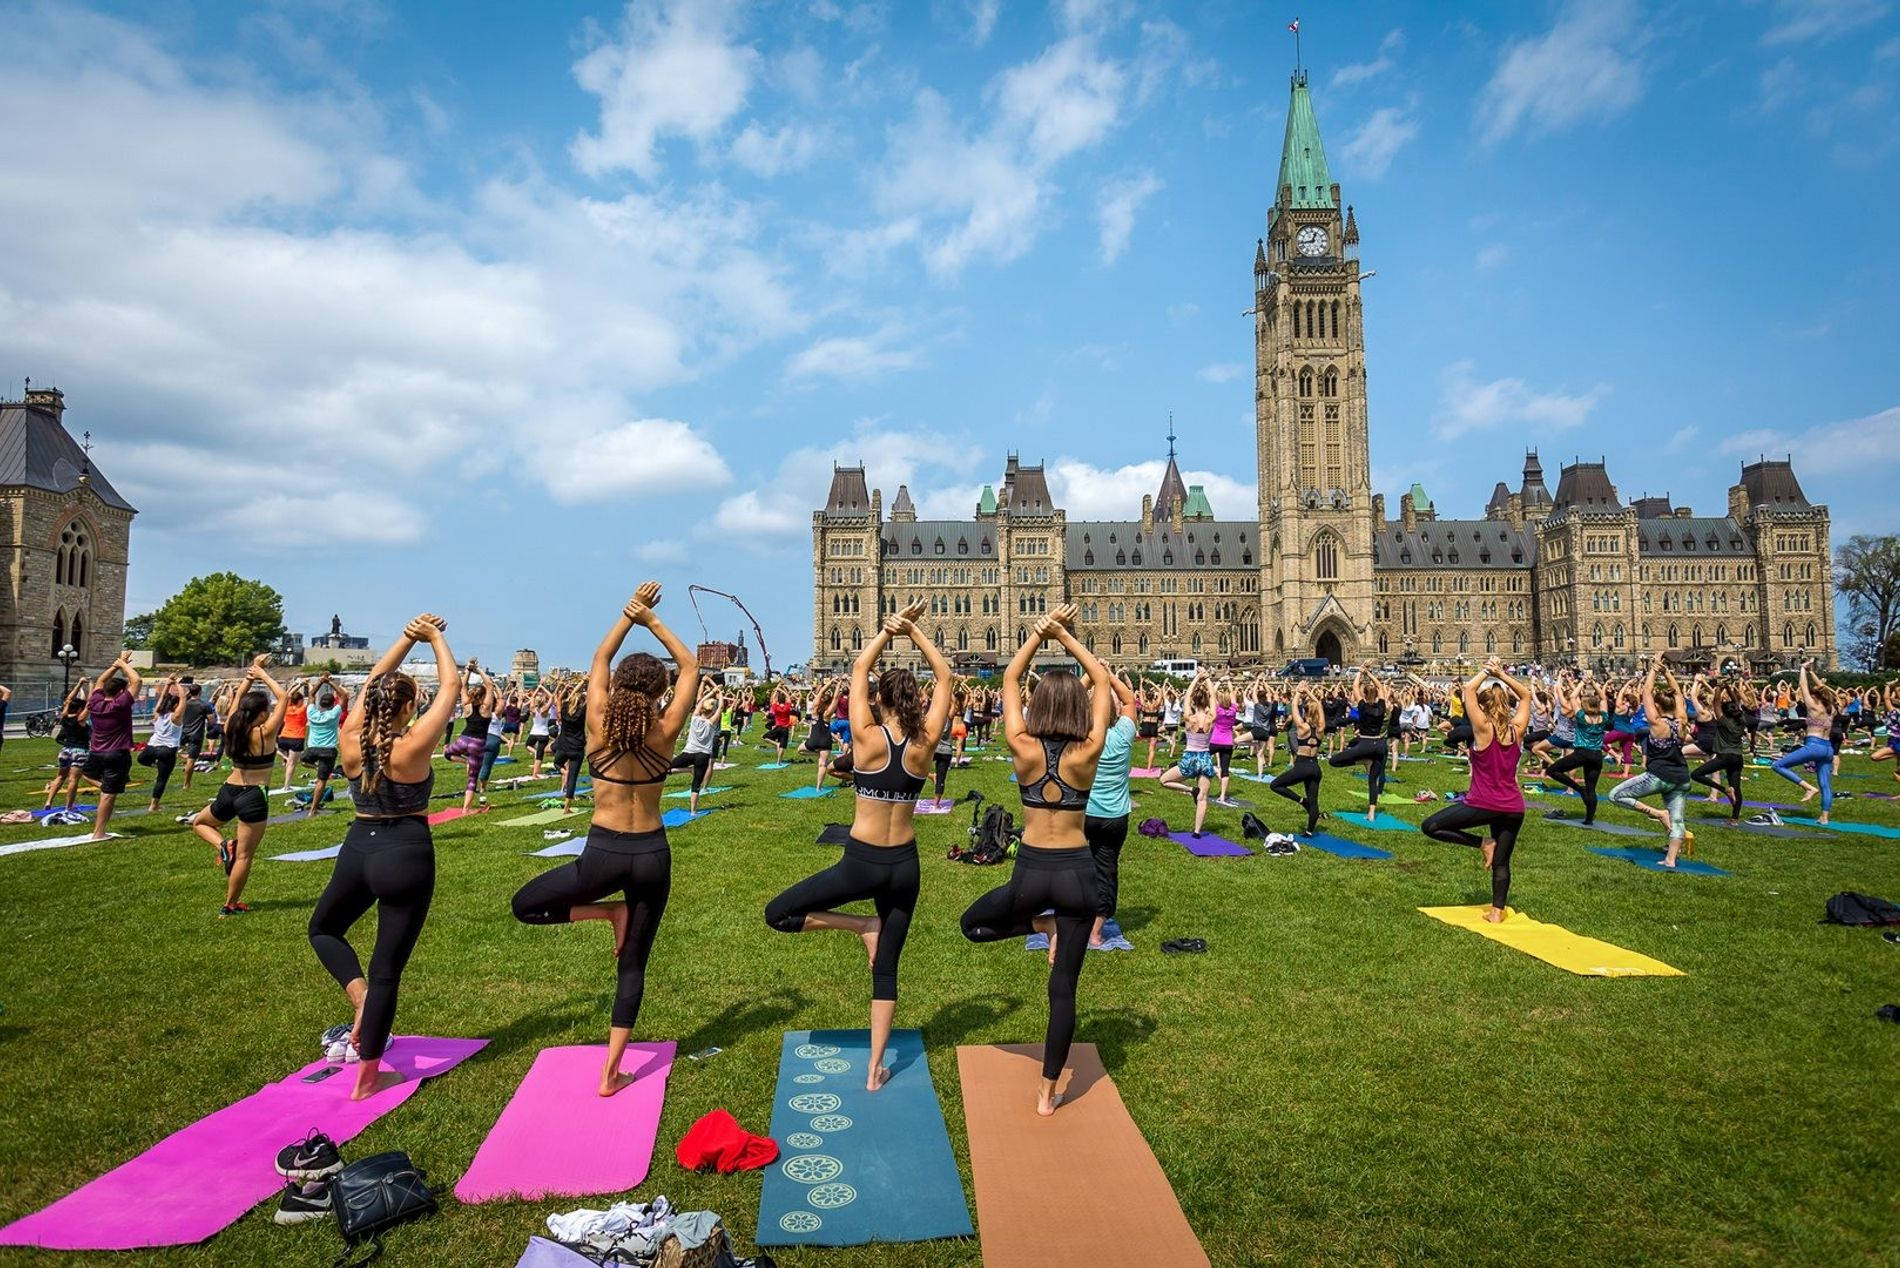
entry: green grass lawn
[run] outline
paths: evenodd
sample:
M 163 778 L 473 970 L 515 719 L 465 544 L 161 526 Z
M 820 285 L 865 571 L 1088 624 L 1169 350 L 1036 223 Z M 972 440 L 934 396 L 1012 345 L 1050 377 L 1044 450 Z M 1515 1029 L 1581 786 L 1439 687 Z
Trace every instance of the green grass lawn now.
M 1846 835 L 1767 840 L 1704 824 L 1695 856 L 1732 871 L 1727 878 L 1659 875 L 1587 852 L 1600 839 L 1531 819 L 1516 856 L 1513 902 L 1529 915 L 1660 958 L 1685 978 L 1584 979 L 1416 913 L 1416 906 L 1485 902 L 1489 881 L 1474 852 L 1334 821 L 1328 828 L 1394 852 L 1391 861 L 1344 861 L 1309 850 L 1288 859 L 1203 860 L 1131 834 L 1122 869 L 1122 919 L 1136 952 L 1090 955 L 1082 978 L 1079 1040 L 1096 1044 L 1214 1262 L 1900 1263 L 1900 1028 L 1873 1019 L 1877 1005 L 1900 1000 L 1900 949 L 1873 932 L 1817 924 L 1828 895 L 1853 888 L 1900 899 L 1899 841 Z M 341 816 L 269 829 L 248 894 L 254 915 L 218 921 L 223 879 L 208 849 L 165 815 L 123 822 L 128 840 L 0 858 L 0 1223 L 28 1213 L 314 1056 L 316 1034 L 349 1013 L 305 941 L 305 921 L 331 865 L 266 862 L 261 856 L 340 841 Z M 740 748 L 717 814 L 673 832 L 674 884 L 637 1035 L 726 1051 L 675 1068 L 647 1195 L 721 1212 L 744 1247 L 755 1230 L 760 1176 L 691 1176 L 674 1164 L 671 1148 L 694 1118 L 723 1105 L 756 1132 L 768 1128 L 781 1030 L 865 1025 L 868 980 L 859 943 L 845 935 L 778 936 L 760 918 L 769 897 L 838 856 L 812 841 L 824 822 L 850 818 L 848 795 L 798 802 L 776 794 L 811 780 L 811 766 L 759 773 L 760 751 Z M 605 926 L 530 928 L 511 919 L 509 895 L 542 868 L 540 828 L 498 826 L 498 814 L 439 826 L 436 904 L 404 982 L 397 1032 L 490 1037 L 489 1047 L 358 1137 L 349 1155 L 403 1147 L 440 1183 L 453 1184 L 541 1046 L 603 1040 L 613 975 Z M 925 884 L 904 961 L 898 1024 L 922 1028 L 953 1143 L 969 1184 L 955 1045 L 1041 1040 L 1045 961 L 1015 945 L 972 946 L 957 931 L 963 906 L 1008 875 L 944 860 L 968 813 L 918 820 Z M 448 1198 L 441 1216 L 392 1235 L 387 1263 L 511 1265 L 548 1211 L 604 1201 L 459 1207 Z M 0 1250 L 12 1263 L 324 1264 L 338 1246 L 333 1225 L 277 1229 L 266 1204 L 202 1247 L 106 1257 Z M 978 1263 L 975 1241 L 782 1253 L 783 1264 L 914 1266 Z M 0 756 L 0 807 L 36 805 L 51 742 L 11 742 Z M 1416 821 L 1413 790 L 1463 786 L 1445 762 L 1405 764 L 1388 807 Z M 951 785 L 1014 801 L 1006 764 L 980 758 Z M 1836 804 L 1837 818 L 1900 824 L 1900 805 L 1859 796 Z M 1860 794 L 1900 788 L 1858 753 L 1840 786 Z M 1329 771 L 1327 807 L 1363 806 L 1364 784 Z M 1146 791 L 1136 812 L 1187 822 L 1182 798 Z M 1236 779 L 1274 827 L 1291 826 L 1291 807 Z M 1779 800 L 1793 789 L 1763 769 L 1750 769 L 1750 796 Z M 1205 936 L 1206 956 L 1163 956 L 1157 944 L 1170 936 Z M 1214 809 L 1209 827 L 1238 839 L 1238 811 Z M 1076 1158 L 1078 1170 L 1116 1167 L 1116 1158 Z M 0 827 L 0 844 L 41 833 Z M 171 812 L 203 803 L 172 790 Z

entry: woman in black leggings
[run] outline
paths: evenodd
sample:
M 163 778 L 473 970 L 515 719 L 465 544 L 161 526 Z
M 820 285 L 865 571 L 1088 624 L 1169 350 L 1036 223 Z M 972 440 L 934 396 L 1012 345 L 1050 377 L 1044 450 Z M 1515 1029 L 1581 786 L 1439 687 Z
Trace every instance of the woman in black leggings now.
M 1320 818 L 1319 791 L 1322 775 L 1318 757 L 1325 728 L 1324 710 L 1308 687 L 1302 682 L 1293 690 L 1289 728 L 1289 746 L 1293 760 L 1287 769 L 1269 783 L 1269 790 L 1303 807 L 1307 820 L 1303 835 L 1314 835 Z M 1291 790 L 1297 785 L 1304 790 L 1297 795 Z
M 588 746 L 586 722 L 587 712 L 587 679 L 575 679 L 561 690 L 558 697 L 558 731 L 553 747 L 555 766 L 563 772 L 562 794 L 564 815 L 572 812 L 582 765 Z
M 1572 725 L 1572 747 L 1566 754 L 1546 767 L 1545 776 L 1576 792 L 1583 803 L 1585 827 L 1594 824 L 1598 803 L 1597 789 L 1604 763 L 1603 742 L 1612 719 L 1605 707 L 1604 693 L 1601 687 L 1588 677 L 1573 689 L 1567 675 L 1553 687 L 1558 707 L 1568 716 Z M 1582 781 L 1571 778 L 1571 771 L 1582 771 Z
M 1368 790 L 1367 822 L 1376 822 L 1379 797 L 1384 785 L 1386 765 L 1390 749 L 1386 723 L 1392 697 L 1384 683 L 1362 667 L 1356 674 L 1352 698 L 1357 711 L 1356 736 L 1348 747 L 1329 758 L 1329 764 L 1336 768 L 1363 763 L 1366 767 Z
M 459 695 L 459 671 L 440 618 L 425 613 L 415 618 L 371 671 L 360 700 L 338 731 L 339 758 L 356 809 L 329 882 L 309 918 L 309 940 L 322 964 L 342 988 L 355 1011 L 350 1040 L 362 1060 L 351 1099 L 360 1100 L 401 1081 L 400 1073 L 380 1069 L 393 1024 L 402 973 L 418 940 L 434 894 L 435 861 L 427 814 L 434 776 L 432 753 L 452 720 Z M 418 698 L 417 682 L 399 670 L 411 649 L 423 640 L 433 645 L 441 687 L 427 710 L 410 726 Z M 377 909 L 376 936 L 367 978 L 346 934 L 373 907 Z
M 832 929 L 849 931 L 862 939 L 871 965 L 871 1047 L 866 1089 L 877 1092 L 891 1074 L 883 1062 L 894 1017 L 899 962 L 919 892 L 920 876 L 913 815 L 937 743 L 948 727 L 954 682 L 948 661 L 913 621 L 925 611 L 921 601 L 890 617 L 854 661 L 849 695 L 855 799 L 853 822 L 841 862 L 780 892 L 765 908 L 766 923 L 783 934 Z M 934 679 L 927 710 L 917 679 L 902 667 L 882 673 L 873 689 L 869 673 L 888 644 L 899 636 L 910 638 L 929 666 Z M 857 900 L 874 903 L 875 916 L 852 915 L 835 909 Z
M 617 974 L 607 1054 L 598 1085 L 599 1096 L 611 1096 L 635 1080 L 620 1067 L 643 1000 L 646 965 L 670 894 L 671 856 L 659 806 L 675 742 L 695 702 L 699 675 L 695 654 L 652 612 L 662 593 L 657 582 L 643 581 L 595 652 L 588 675 L 585 731 L 596 804 L 581 857 L 532 879 L 513 896 L 513 913 L 523 923 L 545 925 L 602 919 L 612 925 Z M 613 659 L 636 624 L 649 629 L 679 666 L 671 700 L 662 714 L 659 704 L 669 685 L 665 664 L 649 653 L 634 653 L 613 667 Z
M 994 942 L 1041 931 L 1051 938 L 1051 965 L 1048 989 L 1049 1011 L 1036 1113 L 1052 1115 L 1060 1102 L 1055 1088 L 1067 1060 L 1075 1026 L 1075 993 L 1100 895 L 1096 870 L 1085 830 L 1086 806 L 1116 698 L 1110 673 L 1070 631 L 1078 608 L 1064 604 L 1042 620 L 1010 662 L 1003 679 L 1004 732 L 1013 760 L 1024 810 L 1024 830 L 1010 882 L 980 897 L 961 917 L 964 936 L 974 942 Z M 1035 651 L 1052 638 L 1088 673 L 1088 686 L 1067 670 L 1053 670 L 1039 678 L 1025 714 L 1021 683 Z
M 1742 778 L 1747 740 L 1746 717 L 1754 710 L 1746 708 L 1738 683 L 1730 681 L 1719 683 L 1710 694 L 1699 674 L 1690 689 L 1699 717 L 1712 719 L 1707 737 L 1712 749 L 1710 757 L 1691 772 L 1691 779 L 1710 787 L 1709 801 L 1714 801 L 1719 793 L 1727 796 L 1731 807 L 1730 824 L 1739 823 L 1743 799 Z

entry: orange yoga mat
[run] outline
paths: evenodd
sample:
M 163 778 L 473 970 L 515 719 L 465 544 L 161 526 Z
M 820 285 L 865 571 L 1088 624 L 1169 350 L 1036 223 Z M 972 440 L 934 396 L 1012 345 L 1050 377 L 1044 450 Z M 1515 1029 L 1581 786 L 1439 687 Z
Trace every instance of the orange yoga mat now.
M 1109 1078 L 1093 1045 L 1075 1044 L 1062 1087 L 1066 1099 L 1050 1119 L 1034 1113 L 1041 1060 L 1041 1045 L 965 1046 L 957 1054 L 976 1195 L 978 1230 L 984 1268 L 1100 1268 L 1104 1265 L 1138 1264 L 1145 1268 L 1207 1268 L 1210 1261 L 1183 1214 L 1167 1178 Z

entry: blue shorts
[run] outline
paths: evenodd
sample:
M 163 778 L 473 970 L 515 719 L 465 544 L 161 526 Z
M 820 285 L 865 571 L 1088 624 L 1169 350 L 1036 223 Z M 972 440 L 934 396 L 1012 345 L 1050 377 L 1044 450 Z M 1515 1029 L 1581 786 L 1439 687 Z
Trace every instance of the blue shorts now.
M 1178 764 L 1183 778 L 1215 778 L 1217 774 L 1212 752 L 1202 751 L 1189 751 L 1182 754 Z
M 840 743 L 848 745 L 850 741 L 850 725 L 848 719 L 835 719 L 830 722 L 828 730 L 836 737 Z

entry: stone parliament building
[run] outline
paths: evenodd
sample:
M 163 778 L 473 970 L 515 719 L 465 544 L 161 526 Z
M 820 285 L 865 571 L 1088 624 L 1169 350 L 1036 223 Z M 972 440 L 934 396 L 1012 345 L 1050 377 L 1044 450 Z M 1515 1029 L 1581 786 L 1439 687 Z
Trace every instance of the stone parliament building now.
M 1009 454 L 999 487 L 985 486 L 972 520 L 919 520 L 908 489 L 900 485 L 887 511 L 864 467 L 835 467 L 825 505 L 813 514 L 814 666 L 843 667 L 890 613 L 916 600 L 928 605 L 921 624 L 956 665 L 974 667 L 1005 662 L 1041 616 L 1064 602 L 1079 605 L 1078 637 L 1112 664 L 1139 667 L 1163 658 L 1276 668 L 1293 658 L 1321 657 L 1339 665 L 1371 660 L 1441 668 L 1497 655 L 1510 662 L 1630 668 L 1660 649 L 1685 662 L 1737 659 L 1772 666 L 1807 658 L 1836 663 L 1828 509 L 1808 501 L 1788 460 L 1743 464 L 1722 516 L 1697 515 L 1663 497 L 1622 498 L 1602 462 L 1563 466 L 1551 491 L 1535 451 L 1527 454 L 1515 488 L 1500 480 L 1479 519 L 1443 519 L 1418 484 L 1398 499 L 1396 518 L 1371 487 L 1357 218 L 1330 177 L 1304 73 L 1294 74 L 1275 197 L 1254 260 L 1258 508 L 1245 519 L 1218 519 L 1201 486 L 1184 486 L 1172 448 L 1161 484 L 1130 521 L 1071 521 L 1053 499 L 1043 468 Z

